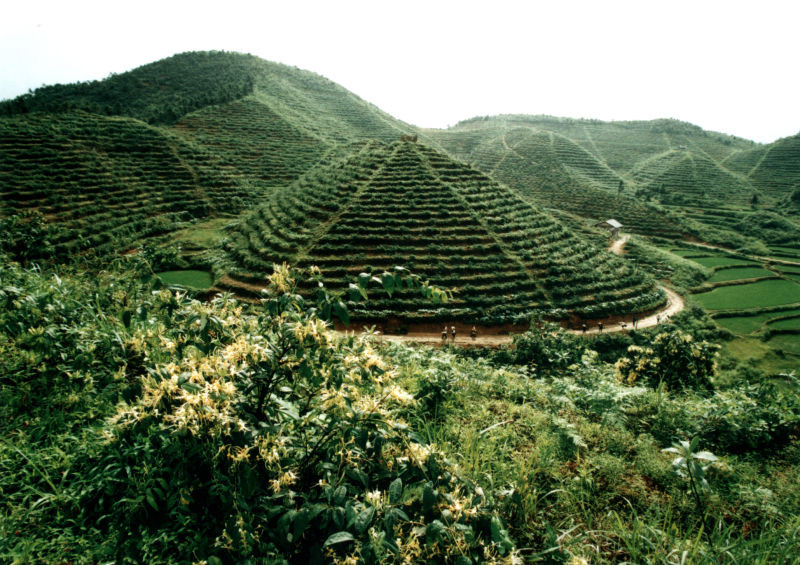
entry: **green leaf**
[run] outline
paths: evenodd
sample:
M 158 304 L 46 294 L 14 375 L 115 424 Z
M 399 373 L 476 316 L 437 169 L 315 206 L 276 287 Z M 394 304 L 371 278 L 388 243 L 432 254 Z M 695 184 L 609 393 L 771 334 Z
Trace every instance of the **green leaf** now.
M 350 300 L 354 302 L 361 302 L 361 298 L 367 299 L 367 295 L 366 291 L 355 283 L 351 283 L 347 291 L 350 296 Z
M 322 547 L 328 547 L 337 544 L 355 540 L 354 536 L 350 532 L 344 531 L 340 531 L 329 536 L 324 543 Z
M 210 556 L 206 558 L 206 561 L 207 565 L 223 565 L 223 562 L 219 557 L 215 556 Z
M 368 507 L 357 515 L 355 519 L 354 525 L 356 532 L 360 534 L 365 532 L 371 523 L 374 515 L 375 511 L 374 507 Z
M 349 313 L 344 303 L 341 300 L 333 303 L 333 309 L 334 315 L 342 321 L 345 325 L 349 325 Z
M 431 545 L 439 541 L 442 533 L 445 529 L 444 524 L 438 520 L 434 520 L 426 526 L 426 544 Z
M 396 284 L 394 276 L 390 273 L 386 272 L 381 275 L 381 282 L 385 291 L 386 291 L 390 298 L 394 292 Z
M 371 275 L 363 272 L 358 275 L 357 282 L 358 280 L 358 287 L 365 290 L 368 286 L 371 279 Z
M 148 503 L 154 510 L 158 510 L 158 506 L 153 496 L 152 492 L 149 488 L 146 492 L 146 499 Z
M 344 502 L 347 495 L 347 488 L 343 485 L 338 487 L 334 492 L 333 504 L 337 506 L 341 506 Z
M 392 482 L 389 487 L 389 499 L 390 503 L 395 504 L 400 500 L 403 490 L 403 486 L 402 479 L 399 477 Z
M 436 492 L 432 487 L 430 483 L 424 485 L 422 498 L 423 512 L 427 515 L 431 512 L 435 504 L 437 499 Z

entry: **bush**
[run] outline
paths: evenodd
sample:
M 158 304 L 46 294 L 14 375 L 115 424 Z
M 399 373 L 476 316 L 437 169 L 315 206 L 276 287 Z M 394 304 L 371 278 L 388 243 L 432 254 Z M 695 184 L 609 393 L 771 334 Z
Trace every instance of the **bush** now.
M 513 338 L 513 347 L 511 354 L 514 363 L 527 365 L 541 372 L 545 372 L 563 370 L 573 363 L 579 362 L 586 347 L 583 340 L 574 336 L 556 324 L 539 320 L 535 320 L 528 331 Z
M 647 347 L 633 345 L 628 348 L 628 356 L 620 359 L 616 365 L 618 377 L 626 384 L 633 385 L 641 380 L 654 389 L 664 385 L 670 390 L 677 390 L 685 388 L 708 389 L 712 387 L 711 378 L 715 373 L 715 359 L 719 346 L 706 342 L 695 343 L 691 335 L 679 331 L 659 333 Z

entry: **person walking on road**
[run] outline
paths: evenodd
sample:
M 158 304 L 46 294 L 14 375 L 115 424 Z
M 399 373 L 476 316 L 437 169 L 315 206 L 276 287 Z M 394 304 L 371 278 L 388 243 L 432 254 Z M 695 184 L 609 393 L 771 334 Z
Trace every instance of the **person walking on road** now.
M 447 328 L 448 327 L 444 326 L 442 332 L 442 341 L 444 344 L 447 340 Z
M 451 327 L 451 334 L 453 342 L 454 343 L 455 343 L 456 337 L 456 329 L 454 325 L 452 326 Z

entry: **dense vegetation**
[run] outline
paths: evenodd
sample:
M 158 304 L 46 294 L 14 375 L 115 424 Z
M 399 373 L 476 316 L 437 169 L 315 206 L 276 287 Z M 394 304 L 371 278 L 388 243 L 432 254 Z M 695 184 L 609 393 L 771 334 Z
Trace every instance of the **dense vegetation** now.
M 548 206 L 597 220 L 617 217 L 630 231 L 669 238 L 689 233 L 710 242 L 737 247 L 753 246 L 758 240 L 775 243 L 799 241 L 797 220 L 785 218 L 798 212 L 793 197 L 798 190 L 797 137 L 786 138 L 768 146 L 757 146 L 750 141 L 703 130 L 690 124 L 669 120 L 642 122 L 607 122 L 534 116 L 500 116 L 469 119 L 445 131 L 430 131 L 429 135 L 454 155 L 475 164 L 478 168 Z
M 516 350 L 496 352 L 487 359 L 461 357 L 454 352 L 379 345 L 368 336 L 342 338 L 331 333 L 310 303 L 297 296 L 292 273 L 283 268 L 271 275 L 268 294 L 254 307 L 223 297 L 202 304 L 179 292 L 155 288 L 134 257 L 126 271 L 113 270 L 100 275 L 41 273 L 4 261 L 0 270 L 0 388 L 1 466 L 0 557 L 17 562 L 261 562 L 497 562 L 518 557 L 536 561 L 671 562 L 682 555 L 691 562 L 783 562 L 796 554 L 800 497 L 794 477 L 800 460 L 795 437 L 800 431 L 800 405 L 791 379 L 778 386 L 740 381 L 714 387 L 714 349 L 690 335 L 705 327 L 687 316 L 651 335 L 640 334 L 616 369 L 560 328 L 544 326 L 519 338 Z M 660 371 L 680 366 L 686 379 L 676 384 L 657 377 Z M 675 443 L 685 459 L 663 452 Z
M 101 81 L 49 86 L 0 104 L 0 561 L 12 563 L 520 563 L 790 563 L 800 554 L 800 381 L 800 180 L 798 135 L 764 146 L 672 120 L 613 123 L 534 116 L 476 117 L 445 131 L 418 131 L 318 75 L 237 53 L 184 53 Z M 388 333 L 414 321 L 497 324 L 518 321 L 531 328 L 496 350 L 410 347 L 384 339 L 374 330 L 355 336 L 330 331 L 333 318 L 344 324 L 353 316 Z M 649 329 L 578 337 L 556 325 L 651 310 L 665 302 L 656 280 L 685 294 L 689 308 Z M 619 258 L 604 251 L 609 239 L 595 224 L 612 216 L 634 233 Z
M 225 245 L 233 271 L 225 283 L 242 291 L 269 273 L 274 263 L 287 262 L 321 268 L 326 286 L 344 289 L 362 273 L 384 270 L 400 264 L 454 292 L 455 299 L 435 312 L 423 301 L 401 293 L 354 310 L 358 317 L 379 320 L 392 316 L 408 319 L 442 320 L 463 319 L 492 324 L 524 319 L 538 312 L 560 320 L 571 313 L 588 319 L 653 309 L 665 301 L 662 293 L 649 278 L 611 254 L 601 251 L 511 191 L 482 174 L 416 142 L 404 141 L 387 146 L 371 143 L 360 148 L 355 154 L 307 174 L 250 214 L 231 230 Z

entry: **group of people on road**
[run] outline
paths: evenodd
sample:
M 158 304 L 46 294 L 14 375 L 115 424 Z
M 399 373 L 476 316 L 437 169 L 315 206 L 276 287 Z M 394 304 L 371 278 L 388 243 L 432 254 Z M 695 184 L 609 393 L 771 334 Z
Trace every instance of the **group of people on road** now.
M 445 325 L 442 330 L 441 338 L 443 343 L 446 343 L 448 339 L 448 327 Z M 449 332 L 453 343 L 455 343 L 456 337 L 456 329 L 454 325 L 452 325 Z M 476 326 L 472 326 L 470 333 L 470 337 L 474 340 L 477 336 L 477 330 Z
M 656 317 L 656 325 L 660 325 L 662 321 L 668 321 L 670 316 L 663 316 L 659 313 Z M 639 320 L 637 316 L 633 316 L 631 321 L 631 325 L 634 330 L 638 329 Z M 589 327 L 585 322 L 581 324 L 582 333 L 585 335 Z M 627 330 L 628 326 L 627 322 L 623 320 L 619 323 L 622 330 Z M 601 320 L 597 325 L 598 331 L 602 333 L 604 329 L 604 324 Z

